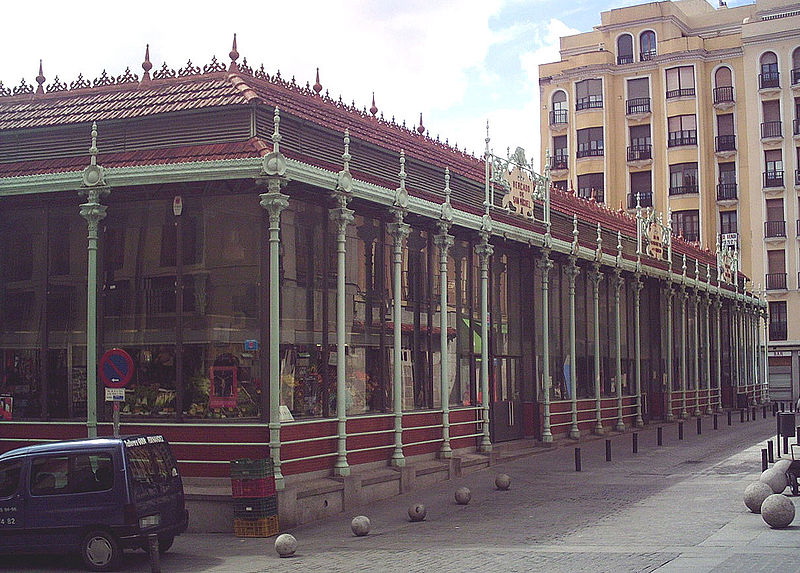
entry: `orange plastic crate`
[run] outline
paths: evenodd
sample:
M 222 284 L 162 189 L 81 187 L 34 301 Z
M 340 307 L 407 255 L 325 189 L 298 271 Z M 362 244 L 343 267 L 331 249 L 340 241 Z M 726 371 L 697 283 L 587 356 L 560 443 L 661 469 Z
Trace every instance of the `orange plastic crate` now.
M 268 517 L 253 520 L 249 519 L 234 519 L 234 536 L 248 538 L 269 537 L 280 533 L 279 517 L 276 515 Z

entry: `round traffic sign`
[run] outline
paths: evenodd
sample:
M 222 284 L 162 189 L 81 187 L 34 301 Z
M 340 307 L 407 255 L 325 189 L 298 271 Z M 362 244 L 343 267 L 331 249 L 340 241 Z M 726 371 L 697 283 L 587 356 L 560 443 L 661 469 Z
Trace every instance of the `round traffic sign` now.
M 119 348 L 115 348 L 105 352 L 100 359 L 98 367 L 100 376 L 105 386 L 111 388 L 123 388 L 129 383 L 133 376 L 134 370 L 134 365 L 133 360 L 127 352 Z

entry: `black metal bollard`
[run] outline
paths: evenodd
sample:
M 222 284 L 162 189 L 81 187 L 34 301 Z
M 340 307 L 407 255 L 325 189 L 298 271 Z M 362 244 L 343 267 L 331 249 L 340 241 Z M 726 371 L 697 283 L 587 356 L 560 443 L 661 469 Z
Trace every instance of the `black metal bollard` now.
M 702 420 L 699 416 L 696 420 L 696 429 L 697 435 L 701 435 L 702 433 Z
M 684 424 L 681 420 L 678 424 L 678 439 L 683 441 L 684 437 Z
M 765 448 L 761 450 L 761 455 L 762 467 L 761 471 L 764 472 L 768 467 L 768 456 L 767 449 Z
M 766 419 L 767 415 L 766 414 L 766 406 L 762 406 L 762 419 Z
M 611 461 L 612 457 L 611 450 L 611 441 L 612 440 L 608 439 L 605 441 L 606 457 L 606 461 Z
M 780 410 L 781 412 L 785 412 L 785 402 L 781 401 L 783 402 L 780 402 Z
M 718 417 L 716 413 L 714 414 L 713 415 L 713 429 L 716 430 L 718 429 Z
M 160 573 L 161 571 L 160 563 L 159 542 L 156 534 L 150 534 L 147 536 L 148 542 L 148 546 L 150 561 L 151 573 Z
M 663 428 L 659 426 L 658 428 L 657 426 L 657 445 L 662 447 L 663 443 Z
M 574 450 L 575 464 L 575 471 L 580 473 L 581 469 L 581 448 L 577 446 Z
M 788 442 L 789 437 L 785 435 L 783 437 L 783 454 L 788 454 L 789 447 Z
M 633 431 L 632 436 L 632 453 L 636 454 L 637 452 L 638 454 L 638 433 Z
M 774 449 L 772 440 L 768 440 L 767 444 L 768 456 L 768 462 L 770 463 L 774 463 Z
M 749 408 L 745 408 L 746 421 L 750 421 L 750 412 Z
M 744 409 L 740 409 L 740 421 L 742 424 L 745 420 L 745 411 Z
M 731 418 L 732 420 L 732 414 L 730 410 L 728 410 L 727 413 L 727 425 L 730 426 L 732 425 Z

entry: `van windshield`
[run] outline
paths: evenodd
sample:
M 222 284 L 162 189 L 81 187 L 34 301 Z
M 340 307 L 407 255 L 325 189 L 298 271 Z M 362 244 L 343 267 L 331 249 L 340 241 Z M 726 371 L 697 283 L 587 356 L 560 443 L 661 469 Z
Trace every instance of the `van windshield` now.
M 179 480 L 176 462 L 167 444 L 163 441 L 152 442 L 141 439 L 135 441 L 126 439 L 127 456 L 133 483 L 134 497 L 139 498 L 151 494 Z

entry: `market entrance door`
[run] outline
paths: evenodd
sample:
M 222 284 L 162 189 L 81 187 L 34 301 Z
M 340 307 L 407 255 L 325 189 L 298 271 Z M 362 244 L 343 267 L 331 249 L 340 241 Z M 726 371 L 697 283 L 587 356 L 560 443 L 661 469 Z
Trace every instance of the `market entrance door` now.
M 523 409 L 521 398 L 520 377 L 519 367 L 521 362 L 517 356 L 495 356 L 490 369 L 490 425 L 492 442 L 508 441 L 522 438 L 524 430 Z

